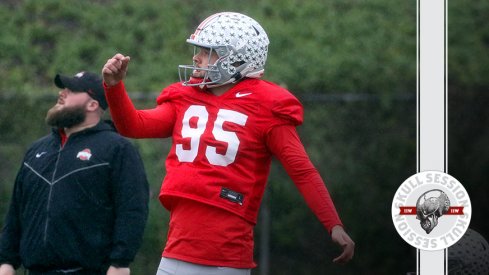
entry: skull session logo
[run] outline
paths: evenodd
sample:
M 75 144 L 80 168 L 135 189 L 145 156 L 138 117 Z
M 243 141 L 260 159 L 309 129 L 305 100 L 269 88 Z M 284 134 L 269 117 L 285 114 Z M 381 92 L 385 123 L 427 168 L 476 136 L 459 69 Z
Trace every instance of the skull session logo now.
M 470 222 L 471 212 L 471 206 L 470 199 L 465 189 L 460 182 L 451 176 L 445 173 L 437 171 L 425 171 L 416 174 L 404 181 L 396 192 L 392 205 L 392 218 L 397 231 L 404 240 L 411 245 L 419 249 L 426 250 L 438 250 L 447 248 L 457 242 L 464 234 L 468 228 Z
M 416 205 L 416 218 L 420 220 L 420 225 L 428 235 L 438 223 L 438 218 L 447 213 L 450 205 L 450 201 L 447 195 L 441 190 L 436 189 L 425 192 L 418 199 Z M 427 197 L 427 195 L 434 193 L 439 193 L 434 196 Z M 402 214 L 402 210 L 400 213 Z

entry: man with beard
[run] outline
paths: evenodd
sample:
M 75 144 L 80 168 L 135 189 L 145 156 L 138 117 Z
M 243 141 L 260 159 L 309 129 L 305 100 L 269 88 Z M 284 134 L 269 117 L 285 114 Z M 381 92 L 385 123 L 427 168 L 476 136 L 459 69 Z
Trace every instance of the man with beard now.
M 33 143 L 26 153 L 16 178 L 9 210 L 0 237 L 0 275 L 13 275 L 20 264 L 32 275 L 71 274 L 100 274 L 121 275 L 130 273 L 129 265 L 133 260 L 140 246 L 147 218 L 149 190 L 143 164 L 138 153 L 129 141 L 119 135 L 112 126 L 101 119 L 107 106 L 101 79 L 98 75 L 88 72 L 80 72 L 73 77 L 57 75 L 54 80 L 55 85 L 61 89 L 57 102 L 47 113 L 46 123 L 54 127 L 52 133 Z

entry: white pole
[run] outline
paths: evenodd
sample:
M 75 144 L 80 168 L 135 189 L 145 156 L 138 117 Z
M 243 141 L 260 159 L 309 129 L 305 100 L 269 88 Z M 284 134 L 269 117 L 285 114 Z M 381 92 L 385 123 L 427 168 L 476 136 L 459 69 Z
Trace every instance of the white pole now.
M 447 129 L 446 125 L 447 111 L 446 99 L 447 95 L 446 78 L 446 54 L 447 50 L 446 43 L 446 8 L 447 0 L 418 0 L 418 18 L 417 23 L 418 35 L 417 39 L 418 45 L 417 55 L 418 68 L 417 115 L 418 119 L 417 126 L 418 137 L 417 144 L 417 168 L 418 172 L 430 170 L 435 170 L 447 173 L 447 137 Z M 417 250 L 417 275 L 430 275 L 447 274 L 446 249 L 434 251 Z

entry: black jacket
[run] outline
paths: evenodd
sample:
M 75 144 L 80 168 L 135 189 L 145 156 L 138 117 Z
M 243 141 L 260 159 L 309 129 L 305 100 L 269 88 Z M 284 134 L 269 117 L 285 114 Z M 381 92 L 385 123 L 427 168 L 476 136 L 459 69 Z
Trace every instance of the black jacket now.
M 127 267 L 134 258 L 140 246 L 145 225 L 147 220 L 149 191 L 143 164 L 138 153 L 129 141 L 117 134 L 109 124 L 102 122 L 94 127 L 72 134 L 62 148 L 58 130 L 35 142 L 27 152 L 16 178 L 12 199 L 0 239 L 0 263 L 10 263 L 16 268 L 23 264 L 27 269 L 40 270 L 67 269 L 106 270 L 109 265 Z

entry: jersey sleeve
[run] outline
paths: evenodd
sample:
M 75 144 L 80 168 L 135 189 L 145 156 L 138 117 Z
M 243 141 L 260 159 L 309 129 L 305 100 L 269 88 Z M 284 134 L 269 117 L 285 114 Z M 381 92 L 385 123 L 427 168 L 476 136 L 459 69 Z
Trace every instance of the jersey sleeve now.
M 278 86 L 273 86 L 269 87 L 271 97 L 270 108 L 274 119 L 271 125 L 271 128 L 281 125 L 290 125 L 297 126 L 303 124 L 303 107 L 299 100 L 291 93 L 287 90 Z
M 163 138 L 171 136 L 175 118 L 175 112 L 174 108 L 169 100 L 163 101 L 158 100 L 157 106 L 153 109 L 137 110 L 128 95 L 122 81 L 116 85 L 109 87 L 104 83 L 104 88 L 106 92 L 106 97 L 111 115 L 118 132 L 127 137 L 134 138 Z M 161 93 L 165 95 L 165 90 Z
M 336 225 L 343 225 L 339 217 L 331 197 L 319 173 L 310 160 L 302 144 L 294 126 L 286 125 L 273 128 L 268 134 L 267 145 L 270 150 L 278 159 L 284 167 L 286 171 L 291 178 L 305 200 L 308 206 L 328 231 L 330 234 L 332 229 Z
M 178 97 L 179 92 L 177 87 L 181 87 L 181 84 L 177 83 L 173 83 L 175 84 L 170 85 L 162 90 L 160 94 L 158 96 L 156 100 L 157 105 L 161 105 L 170 102 Z

